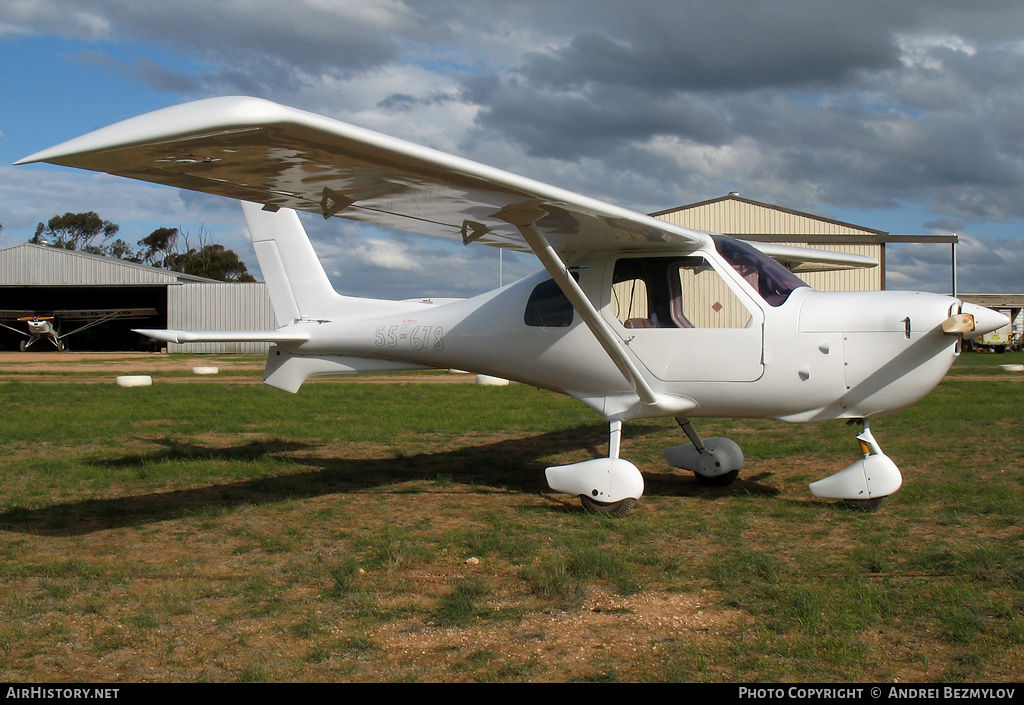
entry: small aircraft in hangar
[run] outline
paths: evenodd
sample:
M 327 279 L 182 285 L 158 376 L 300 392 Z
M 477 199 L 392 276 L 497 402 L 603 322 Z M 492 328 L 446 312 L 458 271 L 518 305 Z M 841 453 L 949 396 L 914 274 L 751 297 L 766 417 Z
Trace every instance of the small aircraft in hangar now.
M 63 352 L 67 349 L 64 340 L 70 336 L 115 320 L 155 317 L 159 314 L 154 308 L 137 308 L 135 309 L 99 309 L 57 310 L 44 313 L 28 310 L 0 310 L 0 326 L 25 337 L 19 344 L 20 351 L 25 352 L 41 341 L 48 341 L 58 352 Z M 77 327 L 65 332 L 61 331 L 60 323 L 78 323 Z M 26 323 L 26 332 L 3 322 L 5 321 Z
M 579 497 L 588 509 L 620 516 L 629 513 L 645 487 L 637 466 L 620 456 L 623 422 L 638 418 L 674 416 L 690 442 L 664 451 L 668 462 L 715 486 L 733 482 L 743 464 L 742 450 L 728 438 L 700 438 L 692 420 L 699 417 L 762 417 L 797 422 L 842 419 L 859 421 L 861 457 L 849 467 L 810 485 L 812 494 L 873 509 L 902 484 L 901 473 L 873 439 L 869 425 L 872 418 L 908 407 L 935 387 L 958 355 L 962 341 L 1006 325 L 1006 316 L 950 296 L 902 291 L 817 292 L 790 271 L 875 266 L 873 258 L 743 241 L 681 227 L 477 163 L 319 116 L 254 98 L 228 97 L 197 101 L 139 116 L 34 154 L 17 163 L 49 162 L 220 195 L 241 201 L 279 322 L 276 331 L 139 331 L 163 341 L 272 341 L 264 381 L 292 393 L 313 375 L 427 368 L 458 368 L 510 379 L 572 396 L 605 417 L 609 425 L 608 456 L 545 470 L 550 488 Z M 353 220 L 534 253 L 545 271 L 474 298 L 438 305 L 339 296 L 324 273 L 294 209 Z

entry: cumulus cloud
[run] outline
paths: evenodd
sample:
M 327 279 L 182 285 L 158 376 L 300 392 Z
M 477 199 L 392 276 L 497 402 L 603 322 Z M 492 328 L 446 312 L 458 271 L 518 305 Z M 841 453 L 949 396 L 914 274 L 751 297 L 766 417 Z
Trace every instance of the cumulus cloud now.
M 738 191 L 751 198 L 827 215 L 831 209 L 886 209 L 912 203 L 929 221 L 959 223 L 958 232 L 1024 219 L 1024 121 L 1024 5 L 1018 3 L 792 0 L 758 4 L 739 0 L 622 3 L 614 0 L 551 3 L 543 0 L 457 2 L 453 0 L 354 2 L 247 0 L 128 3 L 121 0 L 20 0 L 0 5 L 0 41 L 35 35 L 65 37 L 80 49 L 69 59 L 142 87 L 185 100 L 226 93 L 255 94 L 452 152 L 637 210 L 658 210 Z M 428 282 L 434 271 L 426 252 L 415 261 L 391 248 L 392 236 L 362 234 L 363 245 L 347 247 L 369 270 L 414 273 Z M 911 249 L 890 258 L 890 280 L 938 287 L 945 276 L 931 256 Z M 965 279 L 986 270 L 1009 272 L 1020 241 L 1010 237 L 996 245 L 978 236 L 1000 260 L 963 247 Z M 184 195 L 177 202 L 222 221 L 225 205 Z M 161 57 L 131 49 L 142 45 L 162 47 Z M 454 259 L 469 269 L 481 263 Z
M 304 0 L 282 3 L 271 0 L 224 0 L 215 4 L 196 0 L 181 0 L 171 3 L 138 3 L 119 0 L 23 0 L 5 4 L 0 13 L 0 23 L 19 28 L 20 33 L 53 34 L 78 38 L 159 42 L 211 61 L 262 66 L 267 60 L 305 69 L 328 66 L 361 69 L 394 59 L 399 53 L 398 38 L 417 35 L 418 27 L 415 13 L 398 0 L 365 3 Z
M 955 246 L 957 293 L 1019 293 L 1022 285 L 1021 273 L 1024 269 L 1024 251 L 1019 240 L 1003 239 L 984 239 L 968 233 L 958 233 L 959 243 Z M 887 246 L 887 284 L 888 288 L 924 290 L 947 294 L 952 289 L 954 248 L 950 245 L 913 243 Z
M 970 34 L 955 34 L 968 4 L 955 13 L 947 2 L 944 27 L 919 3 L 776 3 L 725 3 L 679 3 L 655 16 L 630 8 L 608 9 L 601 27 L 588 26 L 559 45 L 524 54 L 518 65 L 467 80 L 467 97 L 480 107 L 477 123 L 494 139 L 511 140 L 528 154 L 573 159 L 573 155 L 621 154 L 628 147 L 677 144 L 683 152 L 725 153 L 735 146 L 755 144 L 760 173 L 722 174 L 744 192 L 757 193 L 764 182 L 794 184 L 789 207 L 891 207 L 900 199 L 930 202 L 938 211 L 973 219 L 1022 217 L 1024 210 L 1015 195 L 1024 172 L 1020 155 L 1021 50 L 1018 43 L 974 45 L 1004 31 L 1001 21 L 1021 21 L 1021 11 L 1005 7 L 969 24 Z M 692 177 L 681 168 L 671 177 L 682 182 Z M 998 85 L 999 101 L 987 92 Z

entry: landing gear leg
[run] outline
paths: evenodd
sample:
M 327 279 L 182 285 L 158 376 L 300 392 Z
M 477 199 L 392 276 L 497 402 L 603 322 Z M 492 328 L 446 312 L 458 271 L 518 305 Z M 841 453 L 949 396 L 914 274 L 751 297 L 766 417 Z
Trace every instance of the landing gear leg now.
M 585 494 L 579 495 L 582 506 L 589 512 L 616 517 L 622 517 L 628 515 L 633 509 L 637 502 L 636 498 L 630 497 L 614 502 L 600 502 Z M 621 440 L 622 420 L 610 420 L 609 425 L 609 459 L 613 461 L 619 460 L 619 455 L 621 447 Z
M 593 512 L 618 517 L 627 515 L 634 507 L 644 488 L 642 475 L 633 463 L 620 458 L 622 420 L 611 420 L 609 434 L 609 457 L 595 459 L 570 465 L 546 468 L 545 474 L 549 487 L 556 491 L 578 496 L 586 509 Z
M 864 511 L 874 511 L 882 505 L 887 497 L 897 491 L 902 483 L 901 473 L 893 461 L 881 451 L 870 430 L 869 420 L 865 418 L 860 421 L 863 425 L 863 429 L 857 436 L 863 458 L 836 474 L 811 484 L 809 488 L 813 495 L 821 498 L 842 499 L 847 506 Z
M 737 479 L 739 472 L 743 465 L 743 454 L 738 445 L 729 439 L 717 437 L 701 439 L 690 418 L 677 417 L 677 422 L 692 443 L 664 449 L 664 454 L 667 462 L 674 467 L 689 470 L 694 473 L 699 483 L 706 486 L 721 487 L 727 486 Z

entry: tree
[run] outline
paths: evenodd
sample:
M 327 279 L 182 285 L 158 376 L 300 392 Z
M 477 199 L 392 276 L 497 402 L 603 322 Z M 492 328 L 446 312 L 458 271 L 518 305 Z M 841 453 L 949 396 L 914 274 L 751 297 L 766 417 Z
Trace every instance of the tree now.
M 204 231 L 201 227 L 197 235 L 198 247 L 192 247 L 190 233 L 181 233 L 176 229 L 162 229 L 155 231 L 147 238 L 139 242 L 166 254 L 160 266 L 171 270 L 221 281 L 236 282 L 253 282 L 257 280 L 248 273 L 246 266 L 234 251 L 225 248 L 221 245 L 210 243 Z
M 66 213 L 62 216 L 54 216 L 45 224 L 39 223 L 30 242 L 71 250 L 75 250 L 103 255 L 108 254 L 108 247 L 102 244 L 94 244 L 95 239 L 100 238 L 101 243 L 117 233 L 120 227 L 109 221 L 103 221 L 94 211 L 83 213 Z
M 103 254 L 107 256 L 137 263 L 143 263 L 140 254 L 135 252 L 128 243 L 119 238 L 111 244 L 105 247 Z
M 208 237 L 201 227 L 197 236 L 199 249 L 191 246 L 191 237 L 189 233 L 181 233 L 176 229 L 161 229 L 153 232 L 150 236 L 139 243 L 151 247 L 163 248 L 159 251 L 166 253 L 160 266 L 175 271 L 220 281 L 235 282 L 255 282 L 255 278 L 247 272 L 247 268 L 235 252 L 221 245 L 208 242 Z M 178 247 L 183 239 L 184 245 Z
M 164 267 L 170 270 L 222 281 L 233 282 L 252 282 L 256 281 L 252 275 L 248 273 L 246 265 L 241 261 L 236 253 L 218 244 L 208 244 L 197 250 L 193 248 L 183 253 L 171 253 L 164 260 Z
M 211 279 L 230 282 L 256 282 L 245 265 L 234 251 L 217 244 L 207 244 L 205 234 L 199 230 L 199 250 L 189 247 L 189 235 L 181 235 L 178 228 L 158 228 L 137 243 L 142 249 L 136 251 L 122 239 L 106 244 L 119 230 L 119 226 L 108 221 L 103 221 L 94 211 L 53 217 L 45 224 L 39 222 L 35 234 L 28 242 L 102 255 Z M 177 251 L 182 238 L 187 251 Z
M 146 249 L 139 253 L 142 261 L 157 267 L 163 267 L 167 256 L 173 253 L 178 242 L 179 232 L 178 228 L 160 228 L 136 243 Z

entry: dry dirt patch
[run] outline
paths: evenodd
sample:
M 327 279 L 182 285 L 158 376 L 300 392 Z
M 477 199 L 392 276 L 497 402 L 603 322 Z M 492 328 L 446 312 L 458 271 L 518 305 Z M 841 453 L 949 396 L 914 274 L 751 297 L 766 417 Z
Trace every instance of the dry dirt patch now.
M 746 617 L 741 613 L 720 608 L 721 601 L 704 591 L 700 594 L 682 594 L 651 592 L 628 596 L 605 593 L 594 594 L 579 610 L 536 612 L 513 625 L 501 624 L 439 629 L 397 621 L 379 630 L 376 637 L 385 651 L 393 655 L 395 666 L 426 672 L 442 667 L 445 659 L 457 661 L 475 653 L 493 652 L 506 662 L 543 664 L 531 680 L 561 682 L 601 675 L 603 666 L 657 662 L 658 649 L 685 644 L 689 648 L 698 649 L 720 639 L 719 634 L 729 632 Z M 455 660 L 449 654 L 457 652 Z

